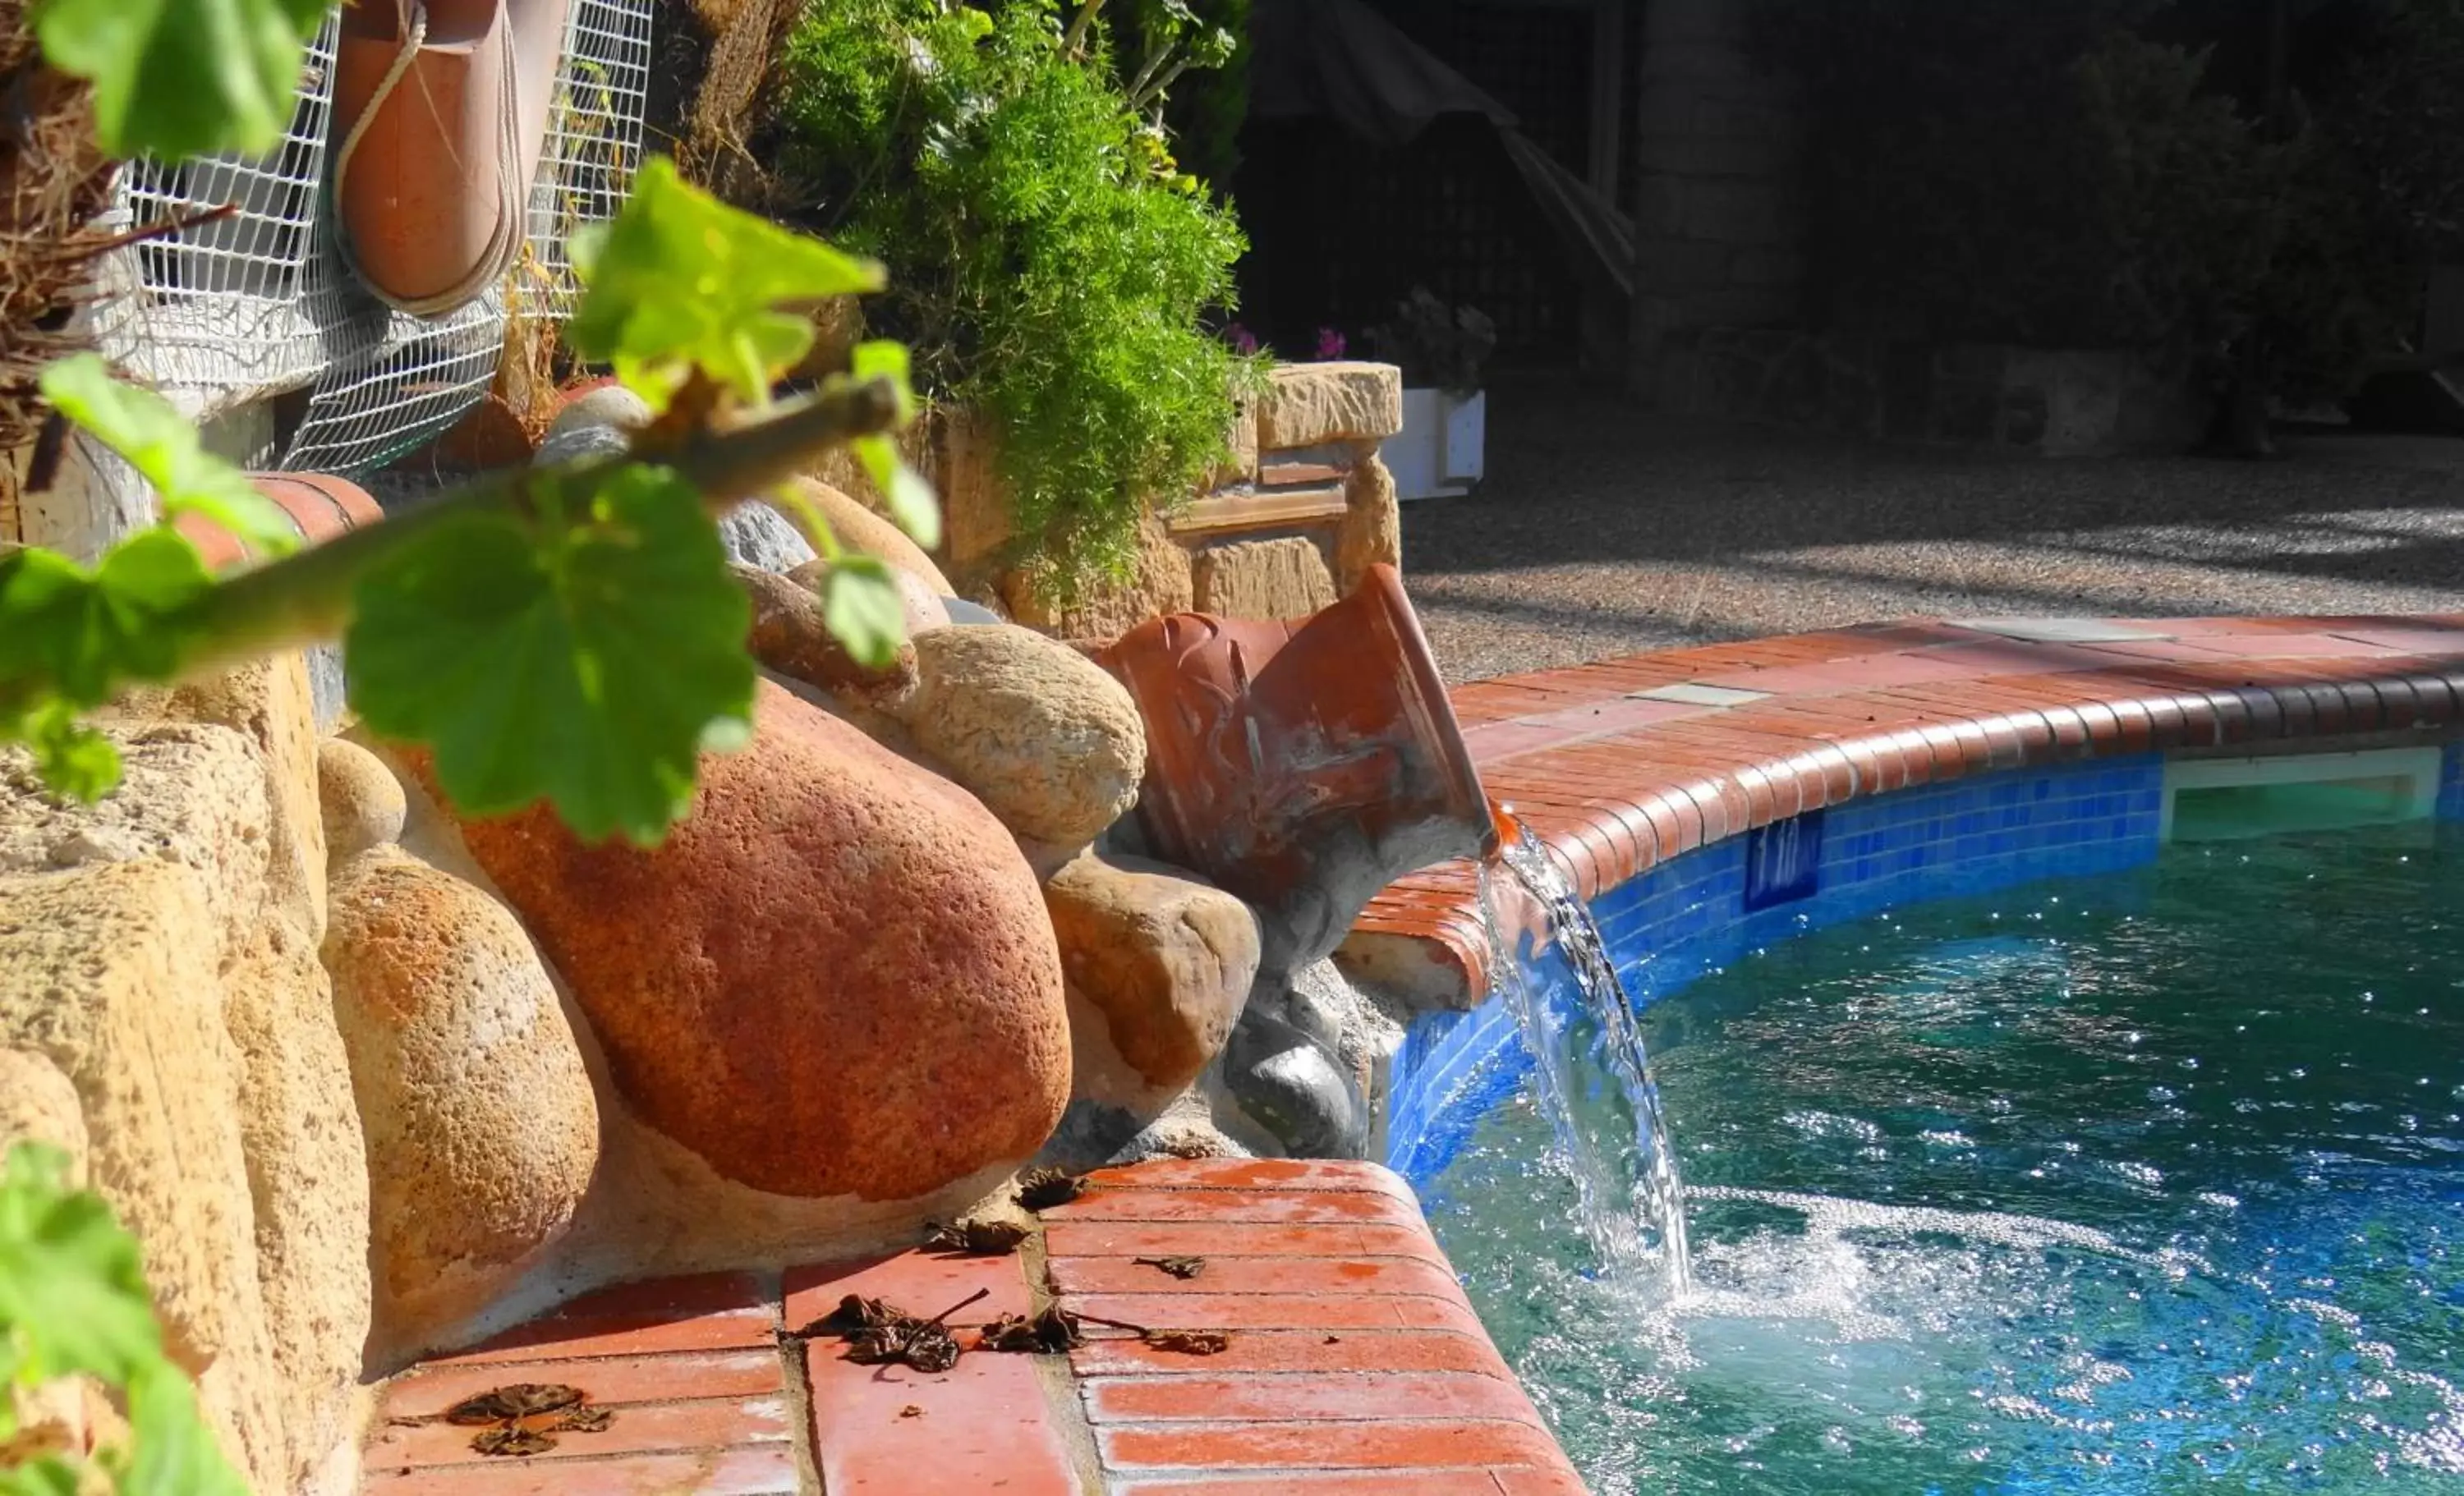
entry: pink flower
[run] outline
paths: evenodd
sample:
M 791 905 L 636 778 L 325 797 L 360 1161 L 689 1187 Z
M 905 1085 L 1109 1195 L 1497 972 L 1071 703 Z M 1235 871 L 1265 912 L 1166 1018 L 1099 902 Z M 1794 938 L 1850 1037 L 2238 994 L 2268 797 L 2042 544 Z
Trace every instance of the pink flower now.
M 1331 328 L 1321 327 L 1318 331 L 1315 357 L 1317 361 L 1340 361 L 1346 356 L 1346 341 L 1342 334 Z
M 1261 345 L 1256 337 L 1244 326 L 1236 322 L 1225 328 L 1225 335 L 1235 351 L 1243 356 L 1252 356 L 1258 353 Z

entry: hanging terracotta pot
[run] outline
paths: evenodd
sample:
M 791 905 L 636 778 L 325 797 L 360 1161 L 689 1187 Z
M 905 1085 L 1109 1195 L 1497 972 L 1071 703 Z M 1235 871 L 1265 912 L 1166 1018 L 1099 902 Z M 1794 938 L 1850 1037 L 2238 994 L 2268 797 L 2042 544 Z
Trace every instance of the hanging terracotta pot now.
M 1145 719 L 1149 753 L 1139 814 L 1154 854 L 1202 873 L 1262 912 L 1265 949 L 1262 972 L 1287 972 L 1331 952 L 1366 902 L 1397 876 L 1445 859 L 1493 850 L 1497 831 L 1421 629 L 1393 568 L 1379 563 L 1347 599 L 1304 620 L 1258 623 L 1187 612 L 1147 622 L 1097 652 L 1098 661 L 1126 685 Z
M 423 316 L 442 315 L 482 295 L 511 269 L 525 239 L 530 190 L 543 154 L 570 0 L 357 0 L 342 10 L 333 115 L 334 188 L 349 259 L 370 290 L 391 305 Z

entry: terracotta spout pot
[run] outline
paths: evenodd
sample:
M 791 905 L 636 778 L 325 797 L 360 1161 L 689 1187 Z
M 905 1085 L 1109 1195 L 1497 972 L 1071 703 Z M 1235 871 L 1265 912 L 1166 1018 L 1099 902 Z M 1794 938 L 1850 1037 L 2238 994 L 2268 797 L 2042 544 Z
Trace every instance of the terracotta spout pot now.
M 1150 753 L 1138 813 L 1155 855 L 1199 871 L 1261 911 L 1265 926 L 1262 975 L 1288 972 L 1333 951 L 1365 903 L 1395 877 L 1444 859 L 1494 850 L 1497 830 L 1422 632 L 1394 569 L 1376 564 L 1349 598 L 1306 619 L 1286 623 L 1237 621 L 1188 612 L 1147 622 L 1098 652 L 1097 659 L 1127 686 L 1144 716 Z
M 336 198 L 352 262 L 370 291 L 396 307 L 424 316 L 439 315 L 480 296 L 510 270 L 524 240 L 530 193 L 544 149 L 569 0 L 357 0 L 344 8 L 338 51 L 332 143 Z M 423 14 L 426 32 L 414 37 L 413 24 Z

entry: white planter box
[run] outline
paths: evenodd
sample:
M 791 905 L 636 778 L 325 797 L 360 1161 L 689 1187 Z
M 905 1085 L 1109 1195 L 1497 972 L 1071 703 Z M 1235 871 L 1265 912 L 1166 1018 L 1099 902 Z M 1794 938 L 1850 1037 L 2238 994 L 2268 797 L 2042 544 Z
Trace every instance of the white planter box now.
M 1407 388 L 1402 392 L 1403 429 L 1381 444 L 1380 456 L 1395 477 L 1399 498 L 1407 500 L 1467 495 L 1485 475 L 1485 392 L 1480 391 L 1462 397 L 1436 388 Z

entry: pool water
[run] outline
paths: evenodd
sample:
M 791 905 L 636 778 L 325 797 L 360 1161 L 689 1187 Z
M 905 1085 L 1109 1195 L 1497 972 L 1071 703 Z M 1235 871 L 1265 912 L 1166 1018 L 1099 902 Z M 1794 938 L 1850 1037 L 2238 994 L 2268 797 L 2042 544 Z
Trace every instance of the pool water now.
M 1528 1089 L 1485 1117 L 1468 1146 L 1424 1191 L 1432 1221 L 1489 1329 L 1597 1493 L 2464 1492 L 2464 840 L 2415 826 L 2178 847 L 2144 872 L 1925 906 L 1774 944 L 1652 1005 L 1642 1023 L 1686 1190 L 1695 1287 L 1676 1303 L 1597 1275 L 1571 1221 L 1574 1198 Z

